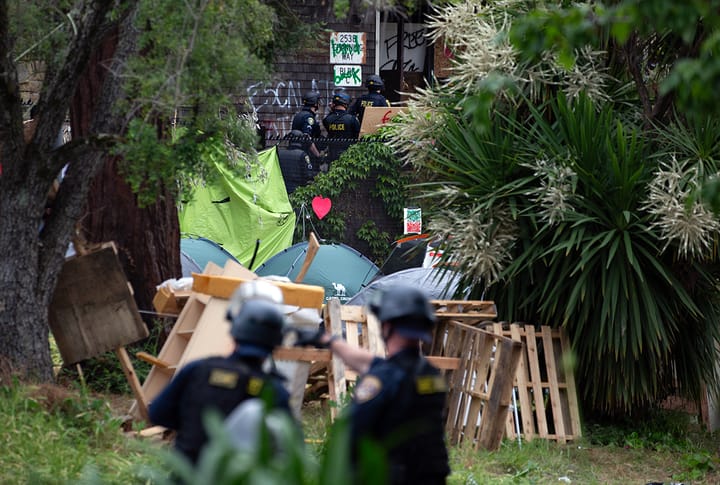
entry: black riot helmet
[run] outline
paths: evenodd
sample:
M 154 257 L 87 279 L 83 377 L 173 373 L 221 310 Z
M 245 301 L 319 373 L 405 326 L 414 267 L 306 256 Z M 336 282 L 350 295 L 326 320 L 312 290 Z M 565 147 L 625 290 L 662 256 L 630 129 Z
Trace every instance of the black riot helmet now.
M 366 86 L 369 90 L 373 91 L 377 90 L 378 91 L 384 89 L 384 83 L 382 79 L 377 75 L 372 74 L 374 75 L 370 75 L 366 81 Z
M 299 130 L 292 130 L 286 137 L 288 141 L 288 149 L 298 149 L 307 150 L 311 142 L 309 135 L 306 134 Z
M 319 98 L 320 96 L 318 92 L 310 91 L 304 94 L 302 101 L 305 107 L 317 107 L 319 102 Z
M 351 99 L 349 95 L 343 92 L 339 92 L 335 94 L 334 94 L 332 99 L 332 103 L 336 105 L 343 105 L 347 107 L 350 103 Z
M 283 338 L 284 316 L 276 303 L 262 299 L 248 299 L 243 302 L 239 310 L 235 313 L 228 312 L 227 318 L 231 323 L 231 335 L 238 344 L 248 344 L 262 348 L 269 353 L 277 346 L 281 344 Z
M 388 322 L 398 334 L 408 338 L 413 338 L 429 342 L 432 338 L 431 331 L 436 322 L 434 310 L 424 293 L 416 287 L 404 285 L 396 285 L 377 290 L 371 297 L 368 309 L 382 322 Z

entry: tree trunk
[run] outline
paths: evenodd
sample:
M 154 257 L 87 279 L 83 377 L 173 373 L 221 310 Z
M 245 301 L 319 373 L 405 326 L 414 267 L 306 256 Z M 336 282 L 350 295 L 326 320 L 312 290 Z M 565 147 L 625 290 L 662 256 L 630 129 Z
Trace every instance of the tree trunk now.
M 102 164 L 101 153 L 108 148 L 102 141 L 117 131 L 121 120 L 108 114 L 120 94 L 124 61 L 136 50 L 137 31 L 132 26 L 137 5 L 136 1 L 127 0 L 119 10 L 115 2 L 95 1 L 78 4 L 76 28 L 68 46 L 68 55 L 57 70 L 47 72 L 33 123 L 23 126 L 23 110 L 19 94 L 17 69 L 12 51 L 13 38 L 6 2 L 0 2 L 0 91 L 0 361 L 2 369 L 20 377 L 48 381 L 53 377 L 49 345 L 48 306 L 51 300 L 75 222 L 79 218 L 92 179 Z M 57 137 L 68 110 L 71 98 L 92 51 L 115 25 L 122 32 L 116 55 L 105 67 L 114 74 L 103 82 L 88 131 L 93 136 L 84 140 L 74 140 L 60 147 L 56 146 Z M 52 211 L 46 211 L 49 191 L 63 166 L 67 166 L 67 172 L 52 203 Z
M 0 252 L 0 337 L 0 382 L 7 383 L 6 378 L 11 374 L 42 381 L 46 381 L 52 379 L 52 364 L 49 347 L 49 336 L 47 322 L 47 295 L 51 294 L 48 288 L 37 288 L 40 280 L 38 259 L 40 246 L 36 244 L 28 244 L 27 241 L 37 241 L 41 215 L 32 205 L 32 187 L 27 186 L 18 191 L 0 190 L 0 225 L 3 229 L 0 233 L 0 248 L 7 248 Z M 38 300 L 38 294 L 46 296 L 45 300 Z
M 115 241 L 118 247 L 120 259 L 126 274 L 134 290 L 138 309 L 146 311 L 153 311 L 152 302 L 158 284 L 170 278 L 177 278 L 181 277 L 179 220 L 174 200 L 167 191 L 155 204 L 145 208 L 139 208 L 136 199 L 129 186 L 118 173 L 116 160 L 109 160 L 93 182 L 88 199 L 88 214 L 80 221 L 89 241 L 94 242 Z
M 181 277 L 179 223 L 174 200 L 166 189 L 155 204 L 145 208 L 138 207 L 137 200 L 129 186 L 118 173 L 118 159 L 109 156 L 101 171 L 93 180 L 87 200 L 87 210 L 80 222 L 80 229 L 88 242 L 96 243 L 114 241 L 118 247 L 120 260 L 126 275 L 133 288 L 138 309 L 152 312 L 152 301 L 158 284 L 167 279 Z M 96 108 L 96 100 L 107 72 L 106 65 L 114 54 L 118 36 L 110 35 L 94 53 L 80 82 L 71 106 L 71 127 L 74 138 L 86 136 L 92 114 Z

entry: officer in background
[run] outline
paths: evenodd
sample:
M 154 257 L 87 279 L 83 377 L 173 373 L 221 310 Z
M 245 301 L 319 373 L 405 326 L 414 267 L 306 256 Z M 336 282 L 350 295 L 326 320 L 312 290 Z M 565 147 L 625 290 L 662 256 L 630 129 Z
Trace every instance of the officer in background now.
M 328 134 L 328 162 L 334 161 L 352 144 L 357 140 L 360 130 L 360 124 L 357 118 L 346 111 L 351 100 L 349 95 L 343 92 L 340 92 L 333 95 L 331 106 L 332 111 L 323 120 L 323 124 Z
M 176 374 L 170 383 L 149 406 L 149 417 L 153 424 L 164 426 L 177 432 L 175 439 L 175 449 L 185 456 L 192 464 L 196 464 L 203 448 L 208 440 L 202 417 L 208 410 L 215 410 L 225 418 L 241 403 L 248 399 L 261 398 L 269 403 L 269 408 L 289 411 L 289 394 L 283 386 L 281 377 L 273 371 L 267 372 L 262 369 L 263 362 L 282 341 L 285 320 L 279 305 L 282 301 L 282 294 L 279 288 L 265 281 L 251 281 L 241 285 L 230 300 L 227 316 L 231 323 L 230 332 L 236 343 L 235 348 L 231 355 L 224 357 L 210 357 L 189 363 Z
M 367 350 L 350 345 L 337 336 L 321 333 L 314 342 L 310 339 L 305 343 L 327 347 L 360 375 L 348 410 L 351 432 L 351 441 L 354 464 L 358 463 L 358 451 L 363 440 L 369 440 L 380 445 L 386 454 L 389 467 L 388 483 L 393 485 L 416 484 L 427 485 L 444 484 L 450 471 L 447 450 L 444 438 L 446 389 L 445 378 L 421 354 L 421 343 L 432 341 L 431 331 L 435 323 L 434 312 L 425 295 L 415 287 L 399 285 L 381 289 L 372 295 L 369 310 L 376 315 L 381 324 L 381 333 L 387 349 L 387 359 L 376 357 Z M 358 483 L 367 483 L 359 469 Z
M 378 75 L 370 75 L 366 81 L 366 86 L 369 92 L 354 101 L 348 112 L 358 117 L 360 124 L 362 124 L 365 107 L 390 107 L 389 101 L 381 94 L 384 87 L 384 82 Z
M 302 109 L 294 116 L 290 130 L 296 130 L 308 135 L 312 139 L 308 151 L 314 157 L 320 158 L 322 154 L 315 143 L 322 138 L 322 134 L 320 124 L 316 119 L 317 111 L 319 107 L 319 102 L 320 94 L 316 92 L 310 91 L 305 94 L 302 99 L 303 105 Z
M 287 148 L 278 147 L 278 157 L 280 166 L 288 195 L 292 193 L 297 187 L 305 185 L 314 175 L 315 173 L 308 151 L 312 142 L 309 136 L 297 130 L 293 130 L 286 136 Z

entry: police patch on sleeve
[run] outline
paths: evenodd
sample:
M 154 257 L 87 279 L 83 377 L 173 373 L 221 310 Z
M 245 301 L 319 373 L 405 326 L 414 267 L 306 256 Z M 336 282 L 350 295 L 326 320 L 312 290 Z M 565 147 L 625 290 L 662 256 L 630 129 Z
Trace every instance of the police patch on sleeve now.
M 313 125 L 315 121 L 313 117 L 308 117 L 307 122 L 308 124 L 312 126 Z
M 355 389 L 354 399 L 358 403 L 363 403 L 371 400 L 377 396 L 382 389 L 382 382 L 375 376 L 370 375 L 363 377 Z
M 237 384 L 239 376 L 237 372 L 223 369 L 212 369 L 208 379 L 208 382 L 211 386 L 224 388 L 229 389 L 234 389 Z

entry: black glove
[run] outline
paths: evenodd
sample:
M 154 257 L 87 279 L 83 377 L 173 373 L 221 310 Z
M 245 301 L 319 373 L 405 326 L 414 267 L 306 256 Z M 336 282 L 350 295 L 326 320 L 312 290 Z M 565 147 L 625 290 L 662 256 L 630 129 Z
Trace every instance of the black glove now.
M 296 341 L 294 342 L 294 346 L 299 347 L 310 346 L 318 348 L 328 348 L 330 342 L 335 338 L 333 337 L 325 343 L 322 339 L 325 333 L 323 329 L 313 330 L 308 329 L 294 328 L 293 331 L 296 335 Z

